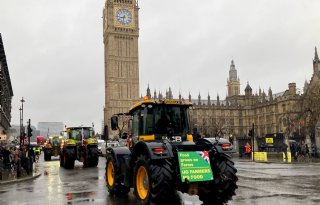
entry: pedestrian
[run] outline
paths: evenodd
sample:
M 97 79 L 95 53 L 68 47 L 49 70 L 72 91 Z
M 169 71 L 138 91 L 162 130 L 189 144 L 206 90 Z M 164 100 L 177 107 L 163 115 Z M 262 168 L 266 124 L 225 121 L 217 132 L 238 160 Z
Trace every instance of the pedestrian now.
M 317 156 L 317 148 L 315 144 L 313 142 L 311 145 L 311 153 L 313 158 L 316 158 Z
M 29 152 L 28 150 L 29 154 L 29 157 L 32 163 L 34 162 L 34 154 L 35 156 L 34 151 L 32 147 L 29 147 Z
M 305 155 L 309 157 L 307 158 L 310 158 L 310 154 L 308 145 L 306 142 L 305 147 Z
M 35 157 L 34 155 L 34 151 L 32 147 L 29 146 L 28 152 L 29 158 L 29 169 L 32 173 L 33 169 L 34 157 Z
M 4 156 L 4 153 L 2 145 L 0 145 L 0 174 L 3 167 L 4 169 L 4 163 L 3 162 L 4 158 L 3 154 Z
M 283 141 L 282 147 L 282 151 L 284 154 L 284 159 L 287 163 L 288 159 L 288 156 L 287 151 L 288 145 L 284 142 Z
M 15 152 L 13 147 L 10 147 L 10 158 L 11 166 L 14 167 L 15 163 L 15 159 L 14 161 L 15 156 Z
M 251 145 L 247 142 L 245 146 L 245 155 L 249 156 L 251 153 Z
M 296 153 L 297 157 L 297 158 L 301 156 L 302 156 L 302 150 L 301 145 L 302 144 L 298 143 L 296 148 L 297 154 Z
M 35 155 L 35 162 L 38 162 L 39 161 L 40 151 L 41 153 L 40 148 L 41 147 L 35 147 L 34 153 Z
M 195 141 L 199 140 L 201 137 L 201 136 L 198 131 L 196 127 L 194 128 L 193 129 L 193 133 L 192 134 L 194 142 Z
M 21 158 L 21 167 L 25 170 L 27 171 L 27 164 L 28 166 L 27 161 L 27 155 L 25 147 L 21 147 L 20 149 L 19 156 L 20 160 Z
M 297 161 L 297 152 L 296 154 L 297 150 L 297 147 L 295 142 L 292 142 L 290 145 L 290 150 L 292 155 L 295 161 L 296 159 Z
M 3 153 L 2 147 L 0 144 L 0 160 L 3 160 L 3 154 L 2 151 Z
M 261 144 L 261 151 L 264 152 L 266 151 L 266 144 L 267 143 L 263 142 Z
M 3 160 L 3 164 L 5 169 L 9 169 L 11 167 L 10 164 L 11 166 L 10 157 L 10 152 L 7 146 L 5 146 L 2 153 L 4 154 L 2 154 Z
M 19 156 L 19 149 L 17 148 L 15 148 L 14 151 L 15 152 L 14 159 L 16 165 L 17 165 L 20 159 Z

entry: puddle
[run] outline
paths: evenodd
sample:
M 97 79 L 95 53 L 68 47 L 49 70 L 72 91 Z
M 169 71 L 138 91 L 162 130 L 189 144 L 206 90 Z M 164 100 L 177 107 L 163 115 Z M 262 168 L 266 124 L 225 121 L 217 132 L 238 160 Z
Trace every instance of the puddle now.
M 94 192 L 80 192 L 76 193 L 67 193 L 66 195 L 68 202 L 69 205 L 69 201 L 74 201 L 78 202 L 83 201 L 94 201 L 96 197 L 96 193 Z

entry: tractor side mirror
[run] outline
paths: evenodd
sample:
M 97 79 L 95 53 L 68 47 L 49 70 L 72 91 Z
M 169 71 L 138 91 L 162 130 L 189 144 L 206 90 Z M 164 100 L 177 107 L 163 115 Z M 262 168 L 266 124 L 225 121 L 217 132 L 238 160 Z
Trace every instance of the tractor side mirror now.
M 112 116 L 111 119 L 111 126 L 112 130 L 117 130 L 118 128 L 118 116 Z

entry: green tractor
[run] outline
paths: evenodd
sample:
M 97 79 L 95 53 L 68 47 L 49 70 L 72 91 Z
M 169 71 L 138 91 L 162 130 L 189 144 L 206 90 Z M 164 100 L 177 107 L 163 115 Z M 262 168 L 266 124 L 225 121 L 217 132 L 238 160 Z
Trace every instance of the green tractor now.
M 56 156 L 55 157 L 60 155 L 60 148 L 63 140 L 63 136 L 49 136 L 47 142 L 45 142 L 43 149 L 44 156 L 44 160 L 46 161 L 50 161 L 52 156 Z
M 194 141 L 189 126 L 189 109 L 192 105 L 191 103 L 172 100 L 156 101 L 145 99 L 132 107 L 123 119 L 128 120 L 129 135 L 127 141 L 127 146 L 113 147 L 106 148 L 106 172 L 105 176 L 107 189 L 111 195 L 126 196 L 132 187 L 135 195 L 141 204 L 177 204 L 177 190 L 192 195 L 198 195 L 200 200 L 207 204 L 223 204 L 231 200 L 234 195 L 237 188 L 236 183 L 238 179 L 236 175 L 237 170 L 230 156 L 224 152 L 218 144 L 218 141 L 209 141 L 205 138 Z M 119 130 L 120 114 L 111 117 L 111 128 L 114 130 Z
M 98 141 L 94 137 L 94 131 L 92 127 L 85 127 L 79 126 L 81 127 L 70 127 L 66 128 L 66 138 L 61 148 L 60 155 L 60 166 L 69 169 L 74 169 L 75 159 L 83 163 L 85 167 L 93 167 L 97 166 L 99 161 L 98 148 Z

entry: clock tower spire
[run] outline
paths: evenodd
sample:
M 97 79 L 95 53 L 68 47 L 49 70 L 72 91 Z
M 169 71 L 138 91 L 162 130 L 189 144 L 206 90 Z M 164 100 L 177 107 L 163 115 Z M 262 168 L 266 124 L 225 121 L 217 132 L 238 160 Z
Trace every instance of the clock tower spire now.
M 237 75 L 237 71 L 235 67 L 234 61 L 232 59 L 229 72 L 229 79 L 227 81 L 228 93 L 228 97 L 234 96 L 236 95 L 240 95 L 240 80 Z
M 110 127 L 110 119 L 113 114 L 127 112 L 132 105 L 139 100 L 139 66 L 138 49 L 139 27 L 138 11 L 139 11 L 138 5 L 136 0 L 106 0 L 104 9 L 103 10 L 103 39 L 104 45 L 105 69 L 105 92 L 104 125 Z M 109 134 L 112 135 L 110 128 L 108 128 Z

